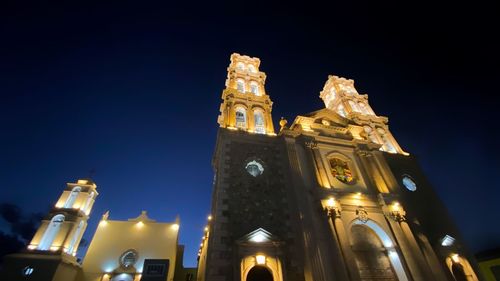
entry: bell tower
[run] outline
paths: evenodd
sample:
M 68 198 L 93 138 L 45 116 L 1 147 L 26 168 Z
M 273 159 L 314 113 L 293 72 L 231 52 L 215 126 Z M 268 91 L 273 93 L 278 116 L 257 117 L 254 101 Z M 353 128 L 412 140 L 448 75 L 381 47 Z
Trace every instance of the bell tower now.
M 224 89 L 222 95 L 223 102 L 220 107 L 220 113 L 218 120 L 220 127 L 235 130 L 242 130 L 250 133 L 261 134 L 275 135 L 271 114 L 272 108 L 272 102 L 266 92 L 265 87 L 266 73 L 259 71 L 260 59 L 233 53 L 231 57 Z
M 81 179 L 74 183 L 68 183 L 66 188 L 53 208 L 42 222 L 38 230 L 28 246 L 28 250 L 59 252 L 75 256 L 80 242 L 87 225 L 87 221 L 97 195 L 96 184 L 90 179 Z
M 326 105 L 324 106 L 347 120 L 352 121 L 358 125 L 363 126 L 364 134 L 371 142 L 380 145 L 380 150 L 390 153 L 408 155 L 408 153 L 404 152 L 395 139 L 389 130 L 388 125 L 388 118 L 383 116 L 377 116 L 368 103 L 368 95 L 364 94 L 359 94 L 354 86 L 354 81 L 351 79 L 330 75 L 327 80 L 322 91 L 320 93 L 320 97 Z
M 79 244 L 85 231 L 91 210 L 98 194 L 96 185 L 91 179 L 80 179 L 73 183 L 67 183 L 65 189 L 54 206 L 44 218 L 26 250 L 16 254 L 9 255 L 4 258 L 5 270 L 0 274 L 0 279 L 13 281 L 20 280 L 50 280 L 55 281 L 74 280 L 81 268 L 76 256 Z

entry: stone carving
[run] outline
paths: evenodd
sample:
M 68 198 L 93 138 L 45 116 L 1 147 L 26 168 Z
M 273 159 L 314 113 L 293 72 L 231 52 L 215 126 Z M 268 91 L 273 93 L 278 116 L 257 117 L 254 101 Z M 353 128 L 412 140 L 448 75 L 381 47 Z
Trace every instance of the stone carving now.
M 361 206 L 358 206 L 357 210 L 356 208 L 356 213 L 357 217 L 361 222 L 366 223 L 368 220 L 368 214 L 365 208 Z
M 309 141 L 306 141 L 305 143 L 306 147 L 311 148 L 309 149 L 313 149 L 317 148 L 317 142 L 313 140 Z

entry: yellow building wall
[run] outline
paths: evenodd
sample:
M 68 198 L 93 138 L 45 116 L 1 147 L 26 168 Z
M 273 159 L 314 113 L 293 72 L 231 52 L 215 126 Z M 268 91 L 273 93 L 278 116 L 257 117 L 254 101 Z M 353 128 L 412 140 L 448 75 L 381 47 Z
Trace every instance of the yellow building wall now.
M 176 257 L 178 237 L 178 224 L 150 222 L 102 220 L 99 225 L 92 240 L 85 258 L 83 262 L 83 272 L 84 280 L 101 280 L 102 276 L 107 273 L 120 272 L 119 258 L 126 250 L 133 249 L 138 252 L 138 259 L 135 265 L 135 274 L 141 274 L 143 269 L 144 259 L 169 259 L 168 281 L 173 280 L 176 261 Z
M 485 261 L 479 262 L 479 266 L 482 273 L 483 273 L 483 277 L 484 277 L 486 281 L 500 281 L 500 280 L 496 279 L 491 269 L 491 267 L 498 266 L 500 266 L 500 258 L 495 258 L 497 259 L 493 259 Z

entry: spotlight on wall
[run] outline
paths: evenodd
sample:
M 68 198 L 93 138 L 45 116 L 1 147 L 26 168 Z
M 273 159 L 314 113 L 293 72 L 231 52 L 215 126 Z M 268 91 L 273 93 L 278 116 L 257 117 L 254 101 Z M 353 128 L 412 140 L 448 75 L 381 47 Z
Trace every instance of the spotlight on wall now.
M 257 255 L 256 258 L 256 263 L 260 265 L 265 264 L 266 262 L 266 256 L 262 255 Z

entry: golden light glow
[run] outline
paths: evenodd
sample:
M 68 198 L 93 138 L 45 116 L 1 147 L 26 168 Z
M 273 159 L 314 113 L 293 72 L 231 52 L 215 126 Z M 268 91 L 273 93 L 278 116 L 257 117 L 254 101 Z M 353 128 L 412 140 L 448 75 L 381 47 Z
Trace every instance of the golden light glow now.
M 237 130 L 237 128 L 236 127 L 228 126 L 227 129 L 233 130 Z
M 400 204 L 398 202 L 394 202 L 392 205 L 393 210 L 395 211 L 399 211 L 400 209 Z
M 203 247 L 203 243 L 200 243 L 200 247 Z
M 206 233 L 209 229 L 207 225 L 204 229 L 204 230 Z
M 262 255 L 257 255 L 256 258 L 256 263 L 260 265 L 265 264 L 266 262 L 266 256 Z
M 60 247 L 58 246 L 51 246 L 50 249 L 50 251 L 55 251 L 59 250 Z
M 452 253 L 451 258 L 455 263 L 459 263 L 460 262 L 459 255 L 457 254 L 453 254 Z
M 330 207 L 334 207 L 335 205 L 335 199 L 332 197 L 330 197 L 327 201 L 327 206 Z
M 180 224 L 172 224 L 171 228 L 174 230 L 178 230 L 180 226 L 178 225 Z
M 141 221 L 140 221 L 136 223 L 136 225 L 138 228 L 142 228 L 144 225 L 145 224 Z
M 103 227 L 107 225 L 109 223 L 105 220 L 101 220 L 99 224 L 99 226 Z
M 212 216 L 210 214 L 207 218 L 207 220 L 211 221 L 212 220 Z
M 28 247 L 26 247 L 30 250 L 32 250 L 36 249 L 36 246 L 34 245 L 28 245 Z

